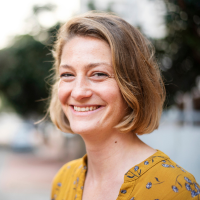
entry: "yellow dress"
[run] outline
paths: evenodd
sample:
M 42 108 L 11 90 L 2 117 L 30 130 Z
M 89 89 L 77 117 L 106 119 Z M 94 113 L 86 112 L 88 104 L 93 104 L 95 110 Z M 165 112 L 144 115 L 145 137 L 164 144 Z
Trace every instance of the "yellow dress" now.
M 196 183 L 195 179 L 192 175 L 172 161 L 167 155 L 162 152 L 158 150 L 157 152 L 139 164 L 130 169 L 124 176 L 124 182 L 119 190 L 119 194 L 117 200 L 200 200 L 200 186 Z M 81 200 L 83 191 L 85 176 L 87 168 L 87 154 L 84 157 L 77 160 L 72 161 L 64 165 L 57 174 L 54 179 L 52 189 L 51 200 Z

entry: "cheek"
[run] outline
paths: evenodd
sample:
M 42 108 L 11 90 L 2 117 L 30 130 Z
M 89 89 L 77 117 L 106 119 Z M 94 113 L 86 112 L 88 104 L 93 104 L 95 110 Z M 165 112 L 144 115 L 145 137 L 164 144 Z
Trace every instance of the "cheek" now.
M 66 103 L 70 93 L 70 92 L 67 88 L 69 87 L 65 87 L 63 83 L 60 83 L 58 89 L 58 94 L 59 102 L 60 100 L 61 104 L 65 104 Z
M 116 82 L 110 82 L 110 83 L 105 85 L 101 87 L 99 87 L 101 90 L 102 98 L 105 99 L 106 99 L 107 103 L 108 103 L 114 106 L 124 106 L 125 102 L 125 101 L 122 96 L 121 92 Z

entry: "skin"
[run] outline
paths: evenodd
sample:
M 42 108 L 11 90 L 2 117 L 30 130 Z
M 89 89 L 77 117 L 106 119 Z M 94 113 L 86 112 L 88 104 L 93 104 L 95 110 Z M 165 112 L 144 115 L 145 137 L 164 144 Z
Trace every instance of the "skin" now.
M 123 134 L 114 128 L 126 114 L 127 110 L 127 105 L 122 96 L 114 76 L 111 58 L 111 51 L 109 46 L 106 42 L 96 38 L 79 36 L 73 38 L 64 45 L 61 58 L 61 62 L 59 70 L 60 76 L 60 80 L 58 94 L 62 108 L 70 123 L 71 130 L 76 133 L 81 135 L 85 143 L 88 157 L 88 168 L 85 181 L 82 200 L 112 200 L 117 198 L 121 186 L 124 180 L 124 174 L 135 165 L 141 162 L 156 152 L 155 150 L 145 144 L 133 133 L 129 133 Z M 95 111 L 79 112 L 74 110 L 74 106 L 85 107 L 98 107 Z

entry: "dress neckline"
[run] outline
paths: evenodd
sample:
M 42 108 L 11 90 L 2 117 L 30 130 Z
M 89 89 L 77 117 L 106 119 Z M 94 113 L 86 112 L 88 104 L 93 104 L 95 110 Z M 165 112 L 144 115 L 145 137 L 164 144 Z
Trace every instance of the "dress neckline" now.
M 130 169 L 127 172 L 124 176 L 124 182 L 127 182 L 134 181 L 144 174 L 146 172 L 155 165 L 160 162 L 166 162 L 164 161 L 170 158 L 167 155 L 161 151 L 156 149 L 156 152 L 140 163 L 134 166 Z M 87 160 L 88 158 L 86 153 L 82 158 L 83 164 L 83 169 L 87 171 Z

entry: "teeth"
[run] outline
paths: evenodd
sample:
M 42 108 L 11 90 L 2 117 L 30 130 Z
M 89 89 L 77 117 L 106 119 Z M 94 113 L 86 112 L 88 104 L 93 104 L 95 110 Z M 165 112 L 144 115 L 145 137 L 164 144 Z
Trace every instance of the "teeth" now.
M 90 111 L 95 110 L 99 107 L 95 106 L 87 107 L 80 107 L 74 106 L 74 110 L 80 112 Z

